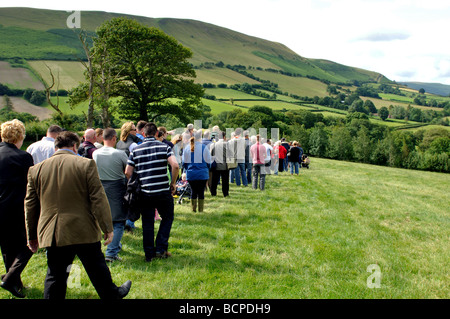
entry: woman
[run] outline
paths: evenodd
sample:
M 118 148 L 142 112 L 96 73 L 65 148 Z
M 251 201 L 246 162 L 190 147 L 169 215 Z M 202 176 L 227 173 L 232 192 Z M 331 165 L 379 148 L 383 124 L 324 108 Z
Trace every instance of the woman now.
M 278 165 L 275 169 L 275 175 L 278 175 L 278 172 L 283 172 L 284 170 L 284 163 L 287 153 L 287 151 L 285 147 L 281 145 L 281 141 L 277 141 L 275 144 L 274 149 L 274 153 L 275 151 L 278 155 L 278 160 L 277 165 Z
M 6 274 L 2 276 L 2 280 L 1 287 L 7 290 L 17 297 L 24 298 L 25 296 L 22 291 L 23 285 L 20 276 L 32 255 L 31 251 L 27 246 L 27 242 L 24 212 L 24 200 L 26 195 L 27 183 L 27 176 L 29 167 L 33 165 L 33 159 L 31 155 L 21 149 L 25 136 L 25 128 L 22 122 L 17 119 L 3 123 L 1 126 L 0 161 L 0 246 L 6 270 Z
M 133 122 L 127 122 L 122 125 L 121 130 L 120 140 L 118 141 L 116 145 L 116 149 L 125 151 L 128 157 L 132 151 L 138 144 L 139 139 L 136 135 L 137 129 L 136 131 L 136 127 Z
M 289 151 L 288 159 L 290 166 L 290 172 L 292 176 L 294 172 L 294 167 L 295 169 L 295 174 L 298 175 L 299 173 L 299 165 L 301 153 L 300 155 L 300 149 L 298 146 L 298 142 L 296 141 L 295 140 L 292 144 L 292 146 Z
M 180 134 L 177 134 L 173 136 L 171 142 L 174 146 L 173 149 L 172 149 L 179 165 L 179 167 L 182 167 L 182 160 L 181 156 L 182 152 L 182 138 Z
M 206 184 L 209 178 L 209 170 L 211 163 L 211 158 L 209 148 L 205 145 L 201 143 L 202 131 L 198 129 L 190 139 L 190 144 L 183 150 L 183 166 L 186 172 L 186 178 L 190 185 L 192 190 L 191 199 L 192 211 L 197 212 L 197 202 L 198 204 L 198 211 L 203 213 L 204 205 L 204 195 Z

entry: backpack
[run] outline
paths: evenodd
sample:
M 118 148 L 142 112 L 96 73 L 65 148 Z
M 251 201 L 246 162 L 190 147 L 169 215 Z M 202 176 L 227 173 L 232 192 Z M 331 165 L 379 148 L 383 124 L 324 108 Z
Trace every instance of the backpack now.
M 78 149 L 78 154 L 83 157 L 88 158 L 89 158 L 89 150 L 92 149 L 96 149 L 96 147 L 92 145 L 85 144 L 83 143 Z

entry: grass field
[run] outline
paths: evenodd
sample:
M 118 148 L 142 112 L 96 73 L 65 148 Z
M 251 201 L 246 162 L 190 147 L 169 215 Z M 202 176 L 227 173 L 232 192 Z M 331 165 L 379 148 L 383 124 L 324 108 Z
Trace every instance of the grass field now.
M 121 256 L 123 260 L 109 266 L 114 280 L 118 285 L 131 278 L 133 285 L 128 299 L 207 299 L 214 298 L 261 299 L 311 299 L 322 298 L 405 299 L 450 298 L 450 280 L 447 267 L 450 256 L 450 214 L 449 175 L 436 173 L 390 168 L 313 158 L 310 169 L 301 170 L 300 176 L 291 175 L 268 176 L 265 192 L 231 185 L 230 198 L 206 196 L 204 213 L 192 213 L 187 202 L 175 207 L 175 219 L 171 234 L 169 250 L 174 254 L 171 259 L 143 262 L 141 222 L 137 221 L 138 231 L 124 234 Z M 41 250 L 31 259 L 21 278 L 28 288 L 26 298 L 42 298 L 46 266 L 45 251 Z M 68 289 L 67 297 L 75 299 L 99 298 L 80 263 L 77 259 L 75 264 L 81 267 L 80 287 Z M 371 273 L 366 270 L 371 265 L 378 265 L 381 273 L 380 288 L 368 288 L 367 281 Z M 0 290 L 0 299 L 11 298 L 7 292 Z
M 12 89 L 26 88 L 30 88 L 39 90 L 43 90 L 44 86 L 36 76 L 29 70 L 25 68 L 15 68 L 11 66 L 8 62 L 4 61 L 0 61 L 0 83 L 6 85 Z
M 68 90 L 72 89 L 79 85 L 80 82 L 84 82 L 85 80 L 83 73 L 85 69 L 80 62 L 68 61 L 44 61 L 42 60 L 38 61 L 30 61 L 28 62 L 40 75 L 49 86 L 51 83 L 51 76 L 47 66 L 51 69 L 57 83 L 59 75 L 59 89 L 63 89 Z M 55 84 L 54 90 L 56 90 L 57 84 Z

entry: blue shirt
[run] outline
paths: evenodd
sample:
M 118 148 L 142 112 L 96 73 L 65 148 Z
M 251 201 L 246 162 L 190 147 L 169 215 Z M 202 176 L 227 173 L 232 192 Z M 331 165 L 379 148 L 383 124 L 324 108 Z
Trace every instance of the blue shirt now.
M 153 136 L 149 138 L 145 138 L 142 144 L 136 146 L 130 154 L 127 164 L 133 167 L 138 175 L 141 185 L 141 191 L 148 195 L 159 195 L 170 190 L 169 179 L 167 173 L 168 158 L 174 155 L 171 147 L 166 144 L 156 140 Z
M 183 151 L 183 156 L 182 160 L 183 166 L 186 170 L 186 178 L 188 181 L 193 180 L 209 180 L 209 170 L 211 163 L 211 157 L 209 147 L 199 142 L 195 142 L 194 148 L 194 152 L 191 152 L 191 148 L 189 144 Z

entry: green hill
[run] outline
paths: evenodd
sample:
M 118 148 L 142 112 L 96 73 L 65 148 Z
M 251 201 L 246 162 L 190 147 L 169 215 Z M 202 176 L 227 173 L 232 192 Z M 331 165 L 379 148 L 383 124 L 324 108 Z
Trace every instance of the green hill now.
M 266 69 L 274 69 L 289 73 L 296 74 L 333 82 L 350 83 L 354 81 L 375 82 L 390 81 L 381 74 L 339 64 L 334 62 L 304 58 L 282 44 L 247 35 L 228 29 L 199 21 L 183 19 L 157 18 L 152 18 L 112 13 L 92 11 L 82 11 L 81 16 L 81 27 L 86 30 L 92 32 L 106 20 L 121 16 L 132 18 L 146 25 L 158 28 L 177 39 L 179 42 L 193 51 L 192 64 L 197 65 L 206 62 L 216 63 L 221 61 L 225 64 L 251 66 Z M 74 60 L 84 56 L 77 35 L 65 25 L 70 13 L 61 11 L 25 8 L 0 8 L 0 59 L 19 57 L 31 60 Z

